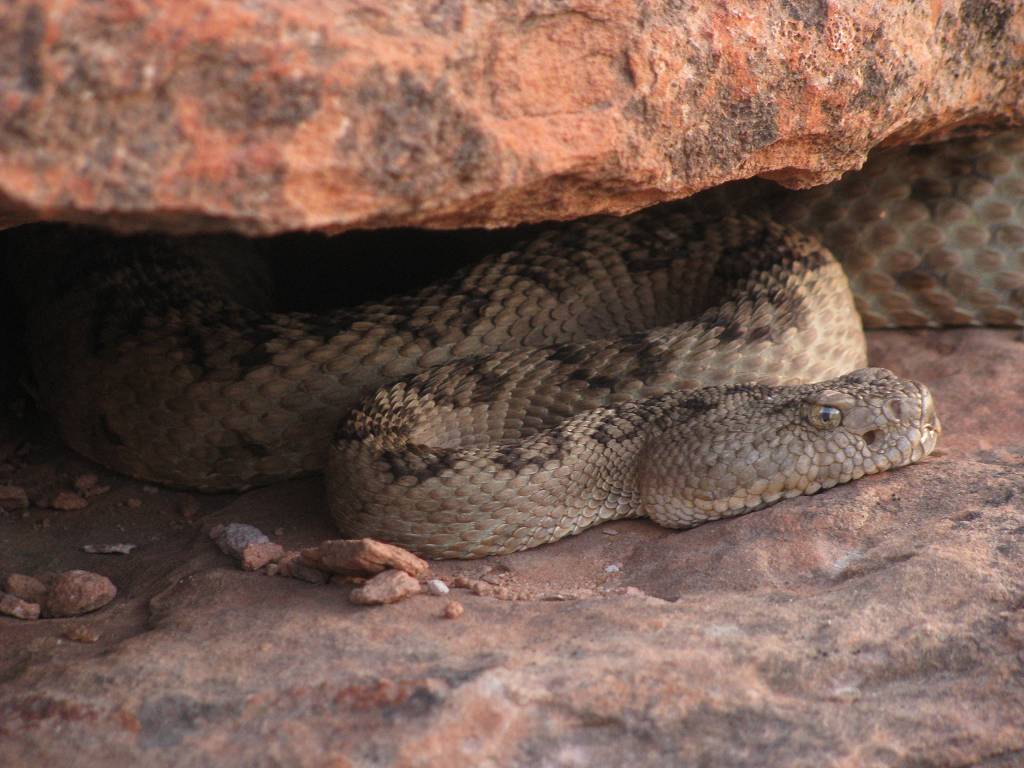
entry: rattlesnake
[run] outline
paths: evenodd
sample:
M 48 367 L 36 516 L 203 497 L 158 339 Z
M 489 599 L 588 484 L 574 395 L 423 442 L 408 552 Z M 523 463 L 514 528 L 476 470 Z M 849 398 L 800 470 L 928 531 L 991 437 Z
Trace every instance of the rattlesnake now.
M 217 241 L 152 237 L 120 239 L 82 230 L 26 231 L 9 262 L 27 301 L 30 344 L 40 401 L 54 414 L 69 445 L 118 471 L 148 480 L 211 491 L 243 488 L 321 469 L 327 458 L 331 510 L 345 534 L 385 538 L 432 557 L 468 557 L 532 547 L 615 517 L 647 515 L 666 525 L 686 527 L 917 460 L 933 449 L 940 428 L 927 388 L 866 365 L 861 319 L 869 326 L 1024 322 L 1024 133 L 1010 132 L 995 138 L 886 153 L 828 190 L 749 202 L 751 214 L 718 214 L 709 200 L 622 217 L 596 217 L 554 227 L 416 293 L 329 314 L 275 313 L 260 304 L 261 272 Z M 841 268 L 823 242 L 842 254 L 856 299 Z

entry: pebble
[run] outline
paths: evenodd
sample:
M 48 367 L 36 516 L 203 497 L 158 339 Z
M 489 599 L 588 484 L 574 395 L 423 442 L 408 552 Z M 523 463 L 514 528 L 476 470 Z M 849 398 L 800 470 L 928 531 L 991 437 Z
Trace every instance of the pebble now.
M 242 549 L 240 560 L 243 569 L 249 571 L 257 570 L 269 564 L 279 560 L 285 555 L 285 549 L 279 544 L 267 541 L 267 542 L 250 544 Z
M 405 549 L 369 538 L 358 540 L 328 540 L 315 547 L 303 551 L 303 560 L 307 565 L 340 574 L 376 574 L 391 569 L 402 571 L 413 577 L 419 577 L 429 569 L 429 563 Z
M 463 605 L 457 601 L 453 600 L 448 602 L 445 608 L 443 616 L 447 619 L 457 619 L 463 615 L 464 611 Z
M 37 603 L 42 603 L 48 590 L 45 584 L 37 578 L 23 574 L 11 573 L 6 576 L 3 582 L 2 591 L 28 602 Z
M 63 637 L 74 642 L 85 643 L 94 643 L 98 641 L 100 636 L 99 633 L 92 629 L 81 625 L 75 625 L 64 630 Z
M 117 594 L 117 588 L 107 577 L 91 572 L 80 570 L 71 570 L 60 574 L 54 581 L 48 593 L 44 612 L 49 616 L 59 617 L 81 615 L 98 609 L 108 604 Z
M 97 475 L 93 474 L 84 474 L 77 477 L 74 482 L 74 486 L 78 493 L 87 498 L 109 492 L 111 486 L 100 485 Z
M 65 490 L 60 490 L 54 497 L 49 506 L 54 509 L 64 511 L 72 511 L 84 509 L 89 505 L 86 499 L 76 493 Z
M 5 592 L 0 592 L 0 613 L 24 620 L 35 620 L 39 618 L 41 607 L 38 603 L 30 602 Z
M 10 510 L 28 508 L 29 504 L 28 495 L 23 487 L 12 485 L 0 485 L 0 508 Z
M 450 591 L 448 585 L 443 581 L 439 579 L 430 579 L 425 584 L 427 592 L 432 595 L 439 596 L 447 595 Z
M 216 542 L 219 548 L 225 553 L 240 559 L 245 548 L 251 545 L 269 543 L 269 538 L 254 526 L 241 523 L 231 523 L 221 526 L 216 526 L 210 531 L 210 535 Z
M 352 590 L 349 596 L 351 602 L 358 605 L 380 605 L 393 603 L 420 592 L 421 586 L 418 580 L 404 571 L 398 570 L 388 570 L 374 576 L 363 585 Z
M 214 539 L 221 550 L 238 560 L 244 570 L 255 571 L 271 563 L 279 561 L 285 556 L 285 550 L 281 545 L 271 542 L 267 536 L 255 526 L 241 523 L 231 523 L 224 525 L 216 525 L 209 532 L 209 536 Z
M 465 588 L 471 590 L 474 594 L 485 597 L 489 597 L 501 600 L 515 600 L 524 596 L 507 587 L 494 585 L 483 580 L 466 577 L 467 576 L 456 575 L 451 580 L 451 585 L 460 588 Z
M 604 571 L 607 573 L 617 573 L 621 571 L 621 565 L 617 563 L 610 564 L 604 567 Z
M 136 548 L 137 545 L 129 543 L 118 543 L 116 544 L 91 544 L 83 545 L 82 550 L 88 553 L 95 554 L 120 554 L 125 555 L 130 554 L 132 550 Z
M 619 535 L 619 531 L 614 529 L 607 528 L 602 529 L 602 534 L 610 536 L 615 536 Z

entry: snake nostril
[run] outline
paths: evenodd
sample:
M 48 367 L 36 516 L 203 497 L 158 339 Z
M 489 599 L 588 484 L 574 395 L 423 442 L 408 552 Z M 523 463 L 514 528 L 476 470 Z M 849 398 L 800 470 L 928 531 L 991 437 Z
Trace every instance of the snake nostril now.
M 870 430 L 864 434 L 862 438 L 867 446 L 870 447 L 874 445 L 878 441 L 882 434 L 882 430 Z

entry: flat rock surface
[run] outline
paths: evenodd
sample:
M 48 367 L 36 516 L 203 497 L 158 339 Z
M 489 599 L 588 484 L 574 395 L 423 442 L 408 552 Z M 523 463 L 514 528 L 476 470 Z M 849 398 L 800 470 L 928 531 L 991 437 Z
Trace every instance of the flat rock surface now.
M 8 0 L 0 10 L 0 224 L 42 218 L 82 221 L 127 229 L 224 230 L 266 234 L 289 230 L 395 226 L 497 226 L 601 212 L 626 212 L 735 179 L 764 174 L 794 187 L 822 183 L 858 165 L 875 145 L 938 138 L 961 129 L 1024 120 L 1024 5 L 1008 0 L 936 0 L 909 4 L 876 0 L 772 0 L 768 2 L 582 0 L 491 3 L 444 0 L 374 3 L 356 0 L 93 2 L 89 0 Z
M 615 522 L 532 552 L 466 563 L 432 563 L 433 574 L 453 586 L 449 596 L 416 595 L 394 605 L 366 609 L 349 603 L 346 579 L 322 585 L 243 571 L 205 535 L 215 523 L 252 523 L 291 551 L 334 537 L 317 478 L 234 496 L 196 497 L 125 481 L 61 450 L 45 428 L 12 418 L 0 445 L 32 441 L 0 464 L 0 483 L 15 475 L 31 499 L 74 485 L 74 478 L 90 472 L 112 488 L 80 510 L 11 509 L 0 516 L 0 564 L 14 572 L 35 574 L 79 568 L 105 574 L 120 587 L 113 603 L 85 617 L 24 622 L 0 616 L 0 765 L 587 766 L 1017 766 L 1024 763 L 1024 416 L 1024 345 L 1017 330 L 877 332 L 870 336 L 872 361 L 929 383 L 945 426 L 939 452 L 921 464 L 685 532 L 667 531 L 645 521 Z M 99 539 L 137 543 L 127 556 L 88 555 L 78 545 Z M 466 609 L 457 622 L 442 618 L 453 598 Z M 492 586 L 471 591 L 458 583 Z

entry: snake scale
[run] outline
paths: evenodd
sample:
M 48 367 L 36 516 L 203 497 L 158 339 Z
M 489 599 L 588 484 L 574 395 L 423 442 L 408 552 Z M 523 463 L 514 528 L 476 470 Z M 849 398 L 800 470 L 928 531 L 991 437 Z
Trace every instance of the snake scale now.
M 530 548 L 613 518 L 647 516 L 671 528 L 691 526 L 918 460 L 933 450 L 940 428 L 928 388 L 867 365 L 863 327 L 1024 323 L 1024 132 L 1014 132 L 875 154 L 863 170 L 827 187 L 786 195 L 751 196 L 746 213 L 718 212 L 714 195 L 625 217 L 595 217 L 553 227 L 417 292 L 349 309 L 317 314 L 275 312 L 264 303 L 262 274 L 247 257 L 200 238 L 114 237 L 74 228 L 28 232 L 7 261 L 24 296 L 38 399 L 55 417 L 68 444 L 90 458 L 137 478 L 207 491 L 241 489 L 327 468 L 330 510 L 345 535 L 383 538 L 431 557 L 471 557 Z

